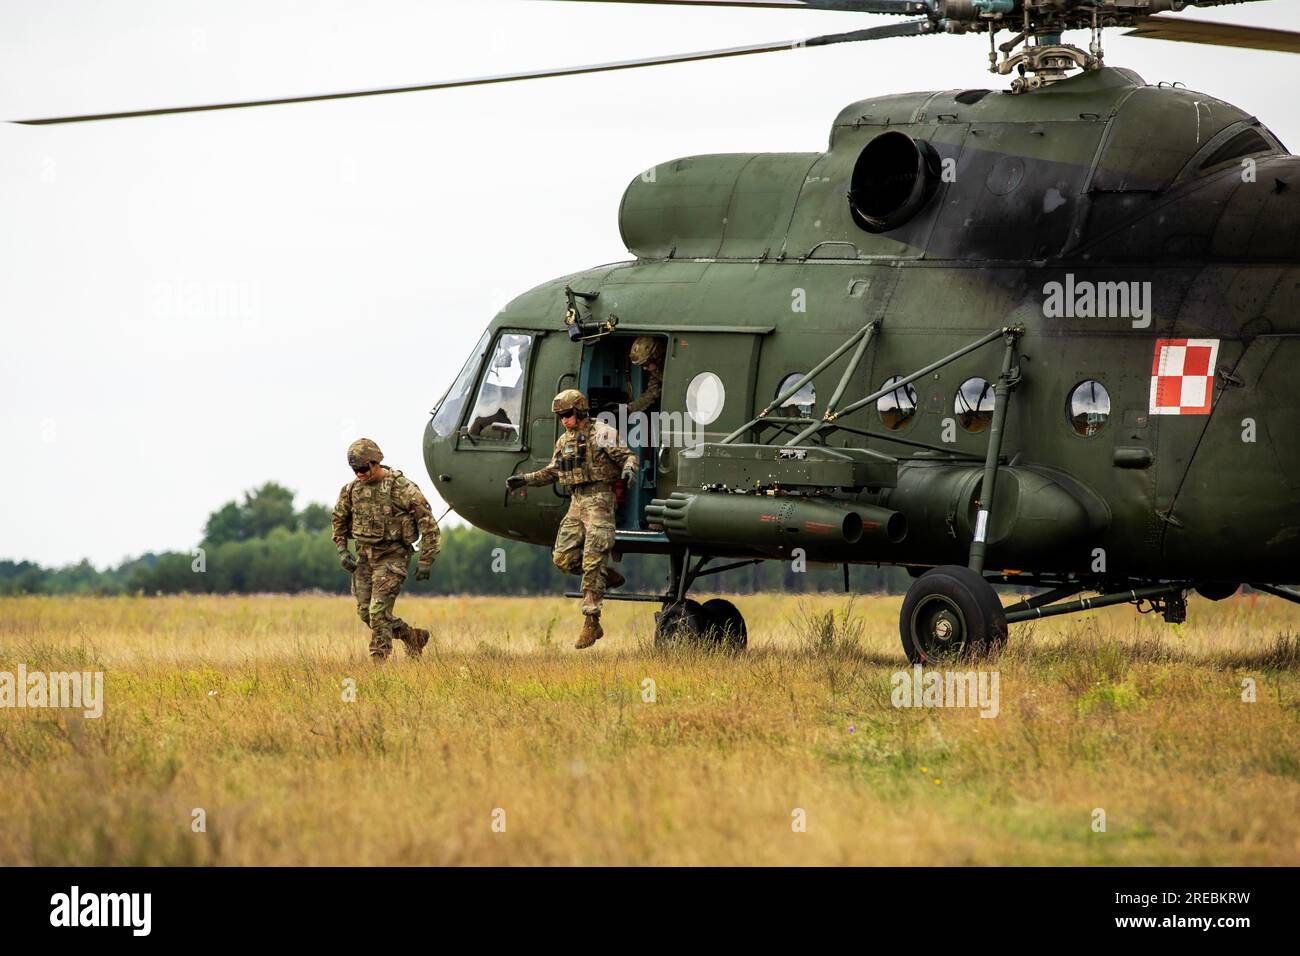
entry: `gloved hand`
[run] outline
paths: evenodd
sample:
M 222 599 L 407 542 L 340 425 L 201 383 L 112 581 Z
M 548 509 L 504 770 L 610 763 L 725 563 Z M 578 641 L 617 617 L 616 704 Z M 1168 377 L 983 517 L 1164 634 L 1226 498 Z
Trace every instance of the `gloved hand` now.
M 417 581 L 426 581 L 430 579 L 432 562 L 426 564 L 422 563 L 418 565 L 415 577 Z
M 627 489 L 631 490 L 635 488 L 637 484 L 637 470 L 634 464 L 630 462 L 623 468 L 621 476 L 625 483 Z
M 351 553 L 346 550 L 339 551 L 340 564 L 342 568 L 350 574 L 355 573 L 358 566 L 357 560 Z
M 516 490 L 526 485 L 526 479 L 524 475 L 518 474 L 512 474 L 507 479 L 507 485 L 510 490 Z

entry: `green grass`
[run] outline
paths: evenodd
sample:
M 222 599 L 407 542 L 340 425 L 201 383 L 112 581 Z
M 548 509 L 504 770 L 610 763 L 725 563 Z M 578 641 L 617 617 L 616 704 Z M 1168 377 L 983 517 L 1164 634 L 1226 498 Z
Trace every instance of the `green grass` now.
M 1267 598 L 1193 603 L 1188 623 L 1177 630 L 1119 608 L 1017 630 L 1000 658 L 973 665 L 1000 672 L 1000 713 L 985 720 L 973 709 L 894 709 L 890 676 L 905 667 L 896 637 L 898 598 L 788 598 L 735 598 L 751 623 L 751 650 L 739 656 L 653 649 L 647 609 L 619 604 L 606 613 L 606 636 L 592 651 L 576 652 L 577 608 L 559 599 L 402 599 L 398 611 L 436 634 L 425 658 L 373 667 L 365 657 L 366 636 L 347 599 L 331 597 L 0 599 L 0 669 L 104 669 L 106 715 L 94 721 L 64 710 L 0 710 L 0 865 L 33 864 L 1300 864 L 1300 658 L 1295 609 Z M 1246 677 L 1257 684 L 1256 703 L 1241 700 Z M 506 811 L 506 833 L 491 829 L 496 808 Z M 806 814 L 806 833 L 791 830 L 796 809 Z M 191 829 L 195 809 L 206 814 L 206 832 Z M 1098 807 L 1106 814 L 1106 832 L 1091 828 Z M 355 682 L 355 701 L 344 701 L 345 681 Z

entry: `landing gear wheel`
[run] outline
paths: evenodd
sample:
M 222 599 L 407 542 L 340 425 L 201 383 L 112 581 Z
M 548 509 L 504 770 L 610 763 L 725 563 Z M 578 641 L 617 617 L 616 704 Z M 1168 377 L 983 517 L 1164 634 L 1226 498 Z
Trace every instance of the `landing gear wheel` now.
M 1007 640 L 1007 624 L 1004 610 L 995 592 L 982 576 L 966 567 L 953 565 L 931 569 L 916 580 L 909 588 L 900 613 L 900 634 L 904 651 L 912 663 L 933 663 L 940 660 L 956 659 L 1001 648 Z
M 656 615 L 655 646 L 661 648 L 670 646 L 699 643 L 710 623 L 710 618 L 700 603 L 691 598 L 668 605 Z
M 747 645 L 747 628 L 743 617 L 735 605 L 725 599 L 715 598 L 703 603 L 702 609 L 709 620 L 710 626 L 706 636 L 723 648 L 734 651 L 744 650 Z

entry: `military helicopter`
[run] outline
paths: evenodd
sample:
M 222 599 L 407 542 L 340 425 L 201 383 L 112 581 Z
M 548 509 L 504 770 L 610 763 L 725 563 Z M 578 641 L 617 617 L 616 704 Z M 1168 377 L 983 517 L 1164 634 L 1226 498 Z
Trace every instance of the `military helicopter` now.
M 665 162 L 634 176 L 619 205 L 620 233 L 633 260 L 581 270 L 523 293 L 495 316 L 425 425 L 424 462 L 441 495 L 467 521 L 501 536 L 549 545 L 567 503 L 555 488 L 504 490 L 505 476 L 546 464 L 559 426 L 549 408 L 556 392 L 577 386 L 641 452 L 643 481 L 619 494 L 617 551 L 669 556 L 664 592 L 606 596 L 658 604 L 655 638 L 744 647 L 747 625 L 733 603 L 689 598 L 699 580 L 766 559 L 844 565 L 867 564 L 904 566 L 914 577 L 899 614 L 902 650 L 915 663 L 991 651 L 1006 642 L 1009 624 L 1125 603 L 1182 622 L 1189 592 L 1224 600 L 1244 584 L 1300 604 L 1300 470 L 1300 400 L 1288 374 L 1300 359 L 1300 160 L 1247 111 L 1181 87 L 1148 85 L 1133 71 L 1104 65 L 1103 30 L 1156 39 L 1300 53 L 1300 34 L 1187 20 L 1166 15 L 1227 2 L 1168 0 L 584 0 L 898 14 L 910 20 L 803 40 L 386 89 L 25 121 L 66 122 L 257 106 L 542 78 L 945 32 L 987 34 L 989 65 L 1010 87 L 887 95 L 848 104 L 834 120 L 825 152 L 696 156 Z M 625 408 L 648 384 L 628 356 L 633 341 L 647 335 L 663 342 L 661 406 L 633 422 Z M 995 585 L 1041 592 L 1004 607 Z M 1062 41 L 1078 29 L 1091 33 L 1088 50 Z

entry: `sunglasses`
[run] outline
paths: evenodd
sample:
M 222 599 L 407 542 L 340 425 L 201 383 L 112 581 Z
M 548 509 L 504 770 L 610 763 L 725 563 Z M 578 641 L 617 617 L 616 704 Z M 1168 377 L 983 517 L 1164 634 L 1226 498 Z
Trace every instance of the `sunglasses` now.
M 358 467 L 354 466 L 353 469 L 354 473 L 361 475 L 367 474 L 371 468 L 368 466 L 364 466 Z
M 561 420 L 576 417 L 577 413 L 576 409 L 570 409 L 560 413 Z

